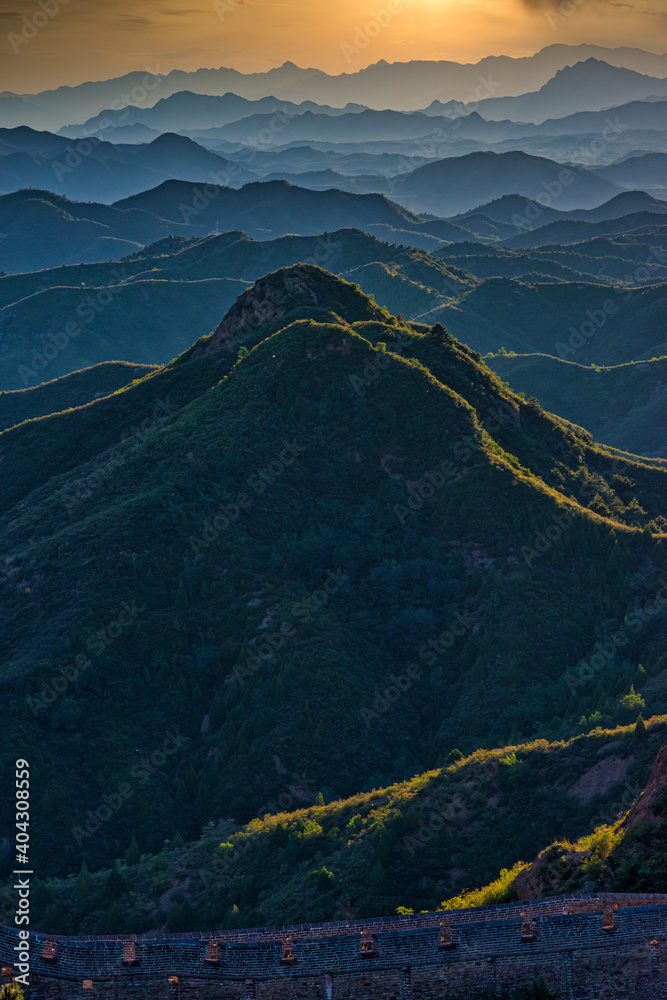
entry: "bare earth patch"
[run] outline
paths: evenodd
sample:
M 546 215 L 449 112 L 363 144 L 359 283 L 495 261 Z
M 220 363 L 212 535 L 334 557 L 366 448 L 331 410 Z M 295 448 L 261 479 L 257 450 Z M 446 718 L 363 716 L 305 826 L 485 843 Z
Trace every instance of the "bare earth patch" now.
M 605 794 L 618 782 L 625 778 L 634 758 L 630 757 L 624 759 L 617 756 L 611 756 L 602 760 L 586 771 L 573 787 L 569 790 L 569 794 L 583 804 L 587 804 L 596 796 Z

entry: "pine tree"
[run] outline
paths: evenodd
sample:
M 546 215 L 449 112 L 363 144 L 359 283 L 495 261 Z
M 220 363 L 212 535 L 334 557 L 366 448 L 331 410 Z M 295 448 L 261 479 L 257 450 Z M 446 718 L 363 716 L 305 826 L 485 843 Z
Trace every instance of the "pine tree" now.
M 175 606 L 177 610 L 183 610 L 188 608 L 189 604 L 189 600 L 187 590 L 182 577 L 179 581 L 175 598 Z
M 87 898 L 93 892 L 94 886 L 94 880 L 88 868 L 85 860 L 83 860 L 80 871 L 77 877 L 75 892 L 76 898 L 80 900 Z
M 231 930 L 239 928 L 241 925 L 241 918 L 238 906 L 235 903 L 232 908 L 228 911 L 223 924 L 223 928 Z
M 641 713 L 640 713 L 637 718 L 634 731 L 635 736 L 641 737 L 645 736 L 647 732 L 647 728 L 645 722 Z
M 129 846 L 126 853 L 126 858 L 127 864 L 131 866 L 137 864 L 141 858 L 141 853 L 135 836 L 133 835 Z
M 123 877 L 118 869 L 114 868 L 109 875 L 103 887 L 103 896 L 106 901 L 116 901 L 127 892 L 127 886 Z
M 323 794 L 321 791 L 319 791 L 316 798 L 315 803 L 316 806 L 324 806 L 325 804 Z

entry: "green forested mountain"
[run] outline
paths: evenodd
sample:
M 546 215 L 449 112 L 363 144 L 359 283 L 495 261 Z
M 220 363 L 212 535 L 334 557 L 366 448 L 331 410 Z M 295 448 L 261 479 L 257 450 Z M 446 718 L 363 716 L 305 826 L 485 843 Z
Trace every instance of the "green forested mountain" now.
M 530 739 L 571 737 L 583 724 L 619 720 L 620 701 L 639 680 L 647 711 L 665 711 L 661 684 L 650 685 L 663 669 L 662 605 L 655 603 L 665 565 L 664 539 L 667 471 L 657 465 L 613 453 L 508 390 L 475 354 L 438 327 L 412 326 L 379 307 L 356 287 L 310 264 L 272 272 L 239 298 L 218 328 L 171 363 L 114 394 L 79 408 L 19 425 L 0 434 L 2 573 L 1 675 L 9 723 L 1 738 L 6 748 L 29 744 L 34 787 L 48 789 L 39 799 L 33 839 L 40 870 L 60 875 L 110 864 L 135 835 L 143 851 L 156 851 L 176 830 L 191 840 L 207 822 L 247 822 L 282 791 L 285 773 L 306 775 L 329 799 L 368 791 L 423 771 L 456 746 L 463 751 Z M 581 670 L 602 646 L 604 669 Z
M 593 364 L 587 366 L 541 354 L 498 354 L 484 358 L 487 364 L 516 391 L 539 399 L 544 408 L 588 429 L 595 439 L 622 450 L 644 455 L 667 457 L 667 441 L 664 434 L 667 421 L 667 358 L 608 367 Z
M 494 883 L 473 893 L 465 893 L 453 901 L 455 905 L 474 905 L 506 899 L 529 899 L 591 891 L 664 893 L 666 889 L 667 831 L 665 820 L 665 807 L 667 803 L 667 745 L 664 741 L 664 731 L 657 737 L 651 724 L 647 727 L 640 716 L 634 728 L 634 749 L 647 744 L 647 732 L 652 734 L 648 744 L 656 754 L 650 775 L 645 786 L 627 808 L 579 838 L 570 838 L 561 834 L 531 861 L 520 863 L 510 870 L 505 869 Z M 601 762 L 580 780 L 581 787 L 593 788 L 603 774 L 620 773 L 630 761 L 617 756 L 619 741 L 614 741 L 606 749 L 614 754 Z

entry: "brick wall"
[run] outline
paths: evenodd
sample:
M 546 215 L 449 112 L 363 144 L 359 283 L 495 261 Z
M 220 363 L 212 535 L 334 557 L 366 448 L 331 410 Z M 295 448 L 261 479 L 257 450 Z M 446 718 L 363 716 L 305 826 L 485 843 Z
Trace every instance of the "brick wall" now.
M 605 894 L 592 897 L 578 896 L 412 916 L 214 933 L 87 937 L 30 936 L 31 969 L 28 996 L 37 1000 L 212 1000 L 418 1000 L 472 1000 L 487 989 L 513 989 L 543 978 L 562 1000 L 652 1000 L 667 996 L 667 896 Z M 0 926 L 0 959 L 6 968 L 15 964 L 16 929 Z M 453 948 L 440 948 L 442 919 L 447 917 Z M 284 947 L 288 933 L 294 961 L 282 961 L 292 952 Z

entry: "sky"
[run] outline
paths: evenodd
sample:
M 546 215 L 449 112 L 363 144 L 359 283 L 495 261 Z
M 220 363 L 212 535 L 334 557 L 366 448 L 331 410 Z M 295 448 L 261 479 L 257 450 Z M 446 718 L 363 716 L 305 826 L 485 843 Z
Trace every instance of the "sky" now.
M 333 74 L 352 72 L 378 60 L 445 59 L 472 63 L 487 55 L 525 56 L 554 43 L 576 44 L 586 42 L 612 47 L 626 45 L 663 53 L 667 47 L 667 5 L 664 0 L 375 0 L 189 0 L 194 5 L 165 0 L 0 0 L 0 91 L 28 93 L 91 80 L 109 79 L 137 69 L 163 73 L 173 69 L 228 66 L 246 72 L 267 70 L 289 60 L 303 67 L 316 67 Z

